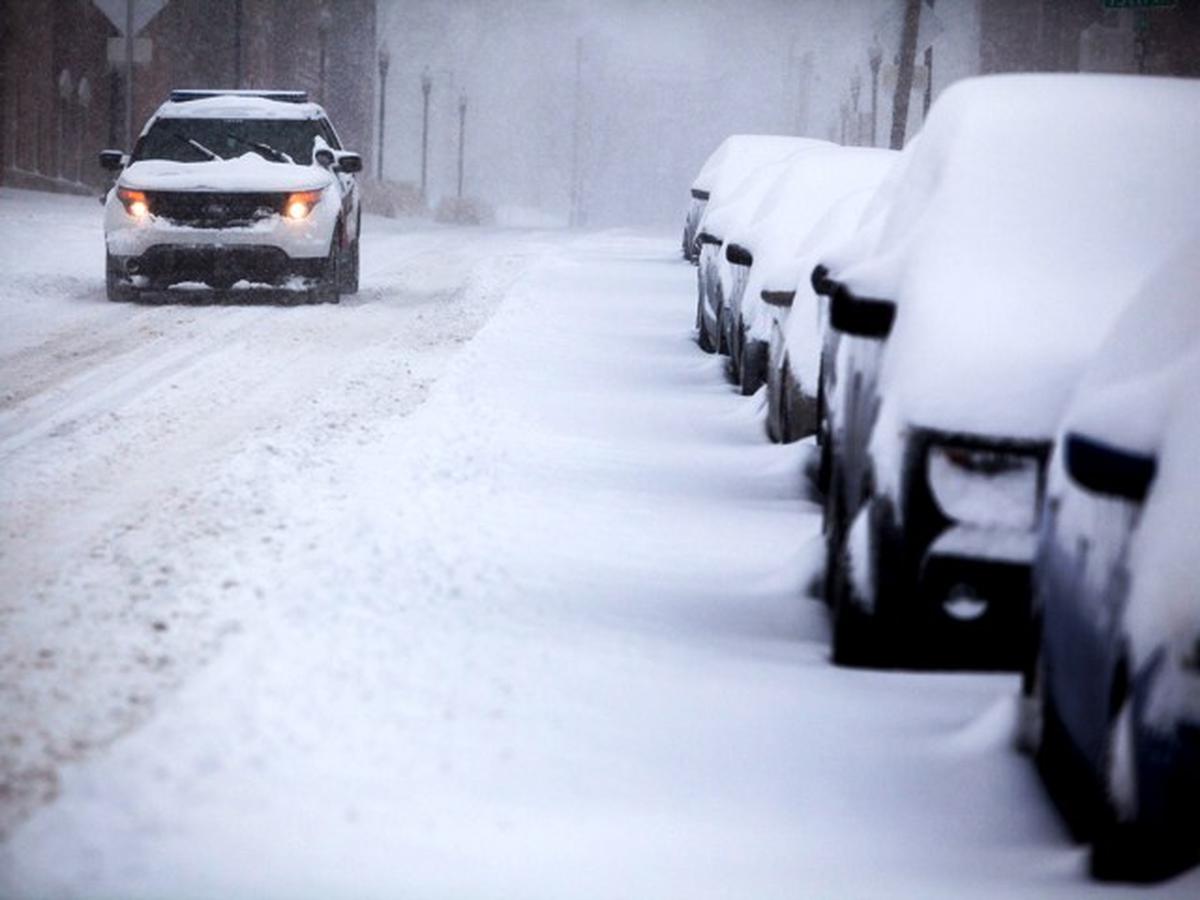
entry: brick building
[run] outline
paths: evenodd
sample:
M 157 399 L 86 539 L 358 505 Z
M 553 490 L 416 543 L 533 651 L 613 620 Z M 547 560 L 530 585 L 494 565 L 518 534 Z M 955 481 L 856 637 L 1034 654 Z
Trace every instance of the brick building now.
M 264 88 L 307 89 L 312 97 L 326 106 L 346 145 L 370 159 L 374 153 L 374 99 L 377 91 L 376 0 L 158 0 L 149 4 L 154 14 L 136 34 L 149 58 L 134 70 L 133 120 L 136 131 L 173 87 Z M 0 0 L 0 177 L 7 184 L 65 190 L 90 191 L 110 180 L 94 161 L 98 149 L 125 146 L 125 98 L 123 66 L 109 64 L 110 40 L 121 51 L 121 30 L 94 0 Z M 105 8 L 124 7 L 123 3 L 107 2 Z

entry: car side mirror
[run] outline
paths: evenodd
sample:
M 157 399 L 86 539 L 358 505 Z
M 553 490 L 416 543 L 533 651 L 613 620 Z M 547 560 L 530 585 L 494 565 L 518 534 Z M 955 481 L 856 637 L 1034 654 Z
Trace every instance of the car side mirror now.
M 837 284 L 829 277 L 829 269 L 824 264 L 818 264 L 812 271 L 810 279 L 811 284 L 814 291 L 818 296 L 831 296 Z
M 701 245 L 719 245 L 721 240 L 707 231 L 703 231 L 696 237 L 696 242 Z
M 727 261 L 734 265 L 749 267 L 753 265 L 753 255 L 748 249 L 741 245 L 731 242 L 726 245 L 726 257 Z
M 1157 462 L 1154 457 L 1108 444 L 1081 433 L 1071 432 L 1065 438 L 1065 466 L 1070 478 L 1085 489 L 1094 493 L 1141 502 L 1145 499 L 1157 472 Z
M 335 157 L 333 151 L 323 147 L 316 150 L 314 154 L 314 159 L 316 163 L 323 167 L 328 168 L 332 167 L 335 161 Z
M 337 154 L 336 163 L 339 170 L 348 174 L 354 174 L 362 171 L 363 167 L 362 157 L 357 153 L 345 152 Z
M 890 301 L 857 297 L 844 285 L 837 285 L 832 294 L 830 305 L 830 323 L 833 329 L 852 336 L 876 340 L 883 340 L 889 335 L 895 320 L 896 305 Z
M 122 150 L 107 149 L 100 151 L 98 157 L 100 166 L 104 169 L 110 171 L 120 171 L 125 165 L 126 157 Z
M 785 291 L 771 290 L 763 289 L 760 295 L 764 303 L 771 306 L 781 308 L 790 308 L 793 304 L 795 296 L 795 290 Z
M 693 188 L 691 191 L 691 197 L 699 201 L 707 201 L 710 195 L 708 191 Z

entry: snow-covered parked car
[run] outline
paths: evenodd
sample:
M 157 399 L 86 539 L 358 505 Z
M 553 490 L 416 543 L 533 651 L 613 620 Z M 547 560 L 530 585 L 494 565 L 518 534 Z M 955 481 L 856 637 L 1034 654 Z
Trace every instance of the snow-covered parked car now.
M 751 136 L 736 136 L 741 138 L 730 146 L 742 151 L 723 156 L 724 162 L 714 171 L 702 213 L 696 226 L 697 300 L 696 324 L 700 346 L 708 352 L 726 351 L 721 338 L 719 316 L 723 300 L 717 264 L 725 258 L 723 233 L 750 214 L 788 158 L 805 149 L 833 146 L 826 142 L 811 139 L 771 137 L 747 141 Z
M 769 348 L 772 335 L 786 318 L 785 291 L 772 290 L 769 305 L 761 298 L 768 272 L 773 279 L 786 279 L 793 294 L 800 280 L 801 266 L 797 253 L 841 235 L 827 232 L 824 218 L 836 203 L 852 192 L 876 188 L 897 157 L 895 151 L 860 148 L 831 147 L 806 151 L 791 158 L 785 174 L 761 202 L 747 225 L 729 234 L 727 256 L 731 262 L 734 256 L 750 264 L 738 291 L 728 297 L 723 317 L 736 379 L 745 395 L 753 394 L 767 381 Z M 791 381 L 806 397 L 799 398 L 796 409 L 806 404 L 814 408 L 817 391 L 815 374 L 819 353 L 813 350 L 807 359 L 796 360 L 805 375 L 802 386 Z M 815 427 L 815 417 L 807 422 L 796 419 L 796 428 L 810 434 Z M 815 332 L 817 306 L 813 302 L 811 309 Z M 808 271 L 804 271 L 804 287 L 808 285 Z
M 758 135 L 740 134 L 726 137 L 705 161 L 691 185 L 689 203 L 682 235 L 682 250 L 684 258 L 694 263 L 698 262 L 700 249 L 697 240 L 700 222 L 712 196 L 720 198 L 757 168 L 790 155 L 805 143 L 814 143 L 808 139 L 777 135 Z
M 1103 877 L 1150 880 L 1168 877 L 1200 860 L 1200 476 L 1195 457 L 1200 438 L 1200 258 L 1199 230 L 1148 283 L 1118 322 L 1082 380 L 1066 414 L 1052 464 L 1034 574 L 1035 599 L 1032 650 L 1025 669 L 1026 735 L 1049 785 L 1081 835 L 1093 841 L 1092 872 Z
M 355 174 L 363 168 L 360 155 L 345 151 L 324 110 L 302 92 L 174 91 L 147 122 L 130 155 L 110 149 L 100 153 L 101 165 L 119 173 L 105 200 L 106 284 L 110 300 L 133 300 L 144 290 L 161 290 L 180 283 L 201 283 L 223 290 L 240 281 L 297 288 L 316 300 L 336 302 L 340 294 L 358 290 L 360 207 Z
M 955 84 L 940 97 L 901 171 L 874 250 L 856 263 L 828 268 L 831 326 L 841 333 L 836 361 L 841 391 L 827 411 L 835 437 L 826 513 L 832 570 L 827 580 L 834 621 L 833 656 L 841 664 L 904 663 L 1015 667 L 1029 611 L 1029 578 L 1046 463 L 1059 419 L 1080 372 L 1125 304 L 1178 235 L 1192 229 L 1200 216 L 1200 185 L 1191 162 L 1200 151 L 1200 83 L 1183 80 L 1087 75 L 1018 75 L 973 79 Z

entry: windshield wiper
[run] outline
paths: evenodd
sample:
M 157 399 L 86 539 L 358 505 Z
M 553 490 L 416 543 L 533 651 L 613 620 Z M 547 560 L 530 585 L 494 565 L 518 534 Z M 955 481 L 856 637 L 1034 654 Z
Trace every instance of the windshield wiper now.
M 259 152 L 271 161 L 294 164 L 294 160 L 287 154 L 265 143 L 250 140 L 240 136 L 232 132 L 227 132 L 227 136 Z
M 207 156 L 212 160 L 220 160 L 221 158 L 218 154 L 197 141 L 177 132 L 166 132 L 172 137 L 182 142 L 186 143 Z

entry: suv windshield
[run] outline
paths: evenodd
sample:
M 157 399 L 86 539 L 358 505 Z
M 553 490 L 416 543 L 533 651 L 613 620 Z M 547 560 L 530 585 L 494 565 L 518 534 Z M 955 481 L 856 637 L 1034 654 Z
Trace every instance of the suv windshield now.
M 159 118 L 138 141 L 132 157 L 133 161 L 156 159 L 184 162 L 202 162 L 212 158 L 205 150 L 227 160 L 253 152 L 271 161 L 286 161 L 272 151 L 284 154 L 297 164 L 308 165 L 312 163 L 314 139 L 320 135 L 333 149 L 340 149 L 331 128 L 324 120 L 258 119 Z

